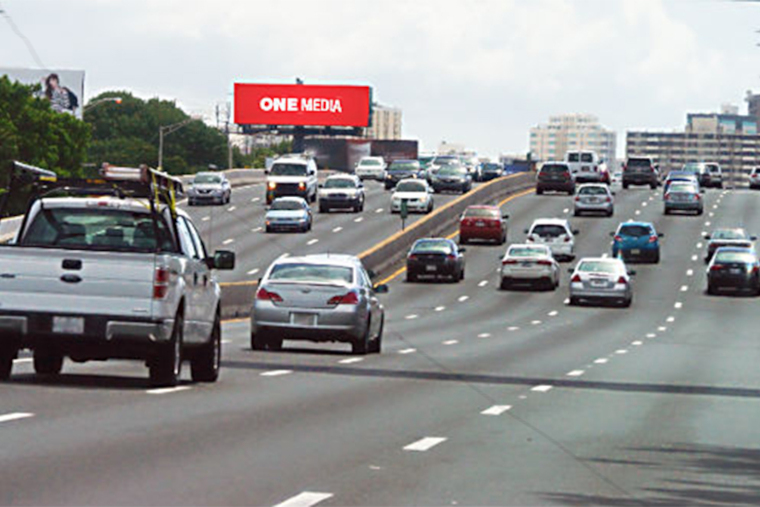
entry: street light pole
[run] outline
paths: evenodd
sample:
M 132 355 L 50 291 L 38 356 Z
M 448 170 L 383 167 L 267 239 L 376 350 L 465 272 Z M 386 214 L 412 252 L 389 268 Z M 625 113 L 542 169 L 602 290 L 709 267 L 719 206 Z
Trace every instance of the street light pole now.
M 163 171 L 163 158 L 164 136 L 168 135 L 178 130 L 183 127 L 189 123 L 198 119 L 198 118 L 191 117 L 177 123 L 164 126 L 159 126 L 159 140 L 158 163 L 158 169 Z
M 106 97 L 99 99 L 90 102 L 83 107 L 83 113 L 89 109 L 97 105 L 107 102 L 112 102 L 120 105 L 122 101 L 122 97 Z

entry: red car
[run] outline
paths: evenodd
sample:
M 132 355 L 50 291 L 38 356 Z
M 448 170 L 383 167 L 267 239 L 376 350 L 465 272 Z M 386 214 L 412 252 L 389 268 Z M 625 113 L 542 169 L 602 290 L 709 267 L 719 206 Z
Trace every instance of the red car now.
M 479 239 L 495 241 L 500 245 L 505 243 L 507 239 L 507 225 L 506 220 L 510 217 L 507 215 L 502 215 L 499 207 L 495 206 L 481 205 L 474 205 L 466 208 L 460 219 L 459 244 L 465 244 L 474 239 Z

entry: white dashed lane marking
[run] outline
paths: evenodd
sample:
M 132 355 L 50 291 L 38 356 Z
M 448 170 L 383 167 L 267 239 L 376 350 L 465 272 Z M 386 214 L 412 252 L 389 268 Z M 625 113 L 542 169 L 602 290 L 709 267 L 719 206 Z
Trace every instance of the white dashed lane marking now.
M 403 349 L 398 351 L 399 354 L 403 354 L 404 355 L 416 352 L 416 349 L 414 348 L 406 348 L 408 349 Z
M 692 255 L 691 259 L 694 263 L 695 262 L 698 260 L 698 256 L 696 255 Z
M 663 326 L 661 326 L 657 328 L 658 332 L 663 332 L 667 331 L 667 327 Z
M 512 326 L 508 328 L 508 331 L 518 331 L 520 328 L 517 326 Z
M 228 245 L 234 242 L 235 240 L 232 238 L 224 240 L 222 244 L 224 245 Z
M 434 309 L 435 312 L 439 312 L 444 311 L 446 307 L 444 306 L 439 306 Z
M 531 388 L 531 391 L 538 392 L 547 392 L 553 388 L 553 386 L 551 385 L 538 385 Z
M 259 232 L 263 230 L 263 227 L 259 226 L 259 227 L 254 228 L 250 231 L 255 233 L 258 232 Z
M 629 353 L 627 349 L 619 349 L 615 351 L 616 354 L 620 354 L 620 355 Z
M 674 304 L 674 308 L 677 309 L 681 309 L 683 307 L 683 303 L 681 302 L 677 302 Z
M 191 389 L 190 386 L 175 386 L 177 387 L 163 388 L 151 389 L 146 391 L 146 393 L 151 394 L 160 395 L 165 394 L 169 394 L 184 391 Z
M 411 320 L 419 318 L 417 314 L 410 314 L 405 317 L 406 320 Z
M 464 302 L 468 300 L 469 298 L 469 296 L 465 295 L 461 296 L 458 299 L 459 302 Z
M 534 320 L 530 323 L 533 325 L 539 325 L 543 322 L 539 320 Z
M 654 333 L 649 333 L 645 336 L 649 339 L 653 339 L 656 338 L 657 335 Z
M 643 342 L 641 341 L 634 341 L 630 344 L 634 346 L 639 346 L 643 345 Z
M 259 272 L 260 269 L 259 268 L 255 268 L 250 270 L 246 273 L 249 275 L 254 275 Z
M 276 505 L 273 507 L 311 507 L 327 499 L 331 498 L 334 494 L 330 493 L 316 492 L 305 491 L 295 496 Z
M 206 222 L 204 221 L 208 221 L 210 220 L 210 216 L 206 216 L 202 218 L 201 221 Z
M 402 448 L 407 451 L 425 452 L 438 445 L 446 441 L 448 438 L 440 437 L 425 437 Z
M 483 411 L 480 414 L 485 415 L 494 416 L 498 416 L 502 414 L 511 409 L 511 405 L 495 405 Z
M 236 210 L 236 206 L 232 206 L 226 211 L 231 212 L 232 212 Z
M 690 277 L 694 275 L 694 271 L 692 269 L 688 269 L 690 270 L 687 270 L 686 275 Z
M 378 214 L 383 212 L 384 211 L 383 208 L 378 208 L 375 212 L 375 213 L 379 213 Z
M 319 242 L 319 240 L 318 238 L 314 238 L 314 239 L 308 241 L 307 244 L 309 246 L 311 246 Z
M 675 317 L 673 316 L 669 316 L 666 320 L 666 322 L 671 323 L 675 321 Z
M 350 358 L 344 359 L 339 361 L 340 364 L 351 364 L 361 362 L 365 359 L 358 357 L 353 357 L 355 358 Z
M 569 208 L 565 208 L 564 210 L 563 208 L 563 213 L 569 213 Z
M 491 334 L 489 333 L 482 333 L 478 335 L 478 338 L 487 338 L 491 336 Z
M 486 280 L 482 280 L 484 281 L 479 282 L 478 287 L 485 287 L 488 283 L 488 281 Z
M 21 419 L 33 417 L 34 415 L 33 413 L 19 412 L 11 413 L 0 415 L 0 423 L 3 423 Z
M 451 339 L 453 340 L 448 340 L 443 342 L 443 345 L 454 345 L 459 343 L 458 340 L 457 340 Z
M 343 230 L 343 227 L 339 227 L 341 226 L 335 228 L 331 231 L 334 233 L 335 233 L 339 232 Z
M 599 364 L 604 364 L 608 362 L 608 359 L 606 358 L 599 358 L 594 361 L 594 363 Z
M 696 248 L 699 249 L 701 249 L 703 247 L 703 243 L 700 242 L 696 244 Z
M 287 375 L 293 373 L 293 370 L 271 370 L 273 371 L 262 372 L 259 376 L 271 377 Z
M 558 315 L 558 311 L 554 310 L 556 311 L 552 311 L 548 313 L 548 316 L 553 317 Z
M 260 197 L 256 197 L 252 198 L 250 202 L 255 203 L 253 202 L 258 202 L 260 199 Z
M 586 372 L 583 370 L 574 370 L 569 372 L 565 375 L 567 376 L 576 377 L 581 376 Z
M 686 285 L 682 285 L 684 286 L 681 286 L 680 290 L 681 292 L 685 292 L 688 291 L 688 286 Z

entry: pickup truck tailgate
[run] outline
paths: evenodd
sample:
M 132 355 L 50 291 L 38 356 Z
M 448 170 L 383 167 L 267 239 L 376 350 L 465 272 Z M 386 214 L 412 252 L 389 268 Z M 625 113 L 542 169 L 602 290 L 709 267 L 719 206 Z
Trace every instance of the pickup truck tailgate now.
M 100 314 L 148 317 L 151 313 L 153 283 L 156 258 L 155 254 L 106 252 L 7 246 L 0 248 L 0 309 L 5 311 L 22 310 L 28 312 L 51 312 L 67 314 Z

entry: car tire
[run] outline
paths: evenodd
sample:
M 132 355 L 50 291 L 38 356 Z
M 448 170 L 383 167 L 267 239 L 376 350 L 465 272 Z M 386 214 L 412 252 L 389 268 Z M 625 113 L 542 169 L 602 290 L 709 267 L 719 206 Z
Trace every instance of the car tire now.
M 500 290 L 508 290 L 511 286 L 511 282 L 510 280 L 506 278 L 502 278 L 500 282 L 500 287 L 499 285 Z
M 36 375 L 53 376 L 60 374 L 63 364 L 63 355 L 58 351 L 45 348 L 35 349 L 33 356 L 33 364 Z
M 427 214 L 431 213 L 433 210 L 433 205 L 432 201 L 431 201 L 427 208 L 426 213 Z
M 650 189 L 655 190 L 657 187 L 657 183 L 655 182 L 656 183 L 651 183 L 650 185 Z
M 657 264 L 659 264 L 660 260 L 660 252 L 658 251 L 657 250 L 654 256 L 653 255 L 652 263 Z
M 628 183 L 624 182 L 622 184 L 622 188 L 624 189 L 628 189 L 629 185 Z
M 579 306 L 580 303 L 580 299 L 579 298 L 575 296 L 571 296 L 569 299 L 569 305 L 572 306 Z
M 149 377 L 151 386 L 156 387 L 173 387 L 177 385 L 181 374 L 182 358 L 183 332 L 184 322 L 183 313 L 178 313 L 175 320 L 171 338 L 167 344 L 162 344 L 155 353 L 149 362 Z
M 614 215 L 614 209 L 611 209 L 611 210 L 607 212 L 606 216 L 609 217 L 613 217 Z
M 279 337 L 272 333 L 267 337 L 266 341 L 267 345 L 267 349 L 271 351 L 278 351 L 282 350 L 283 338 Z
M 715 295 L 717 294 L 717 290 L 710 284 L 708 283 L 706 292 L 707 292 L 708 295 Z
M 370 342 L 369 349 L 369 353 L 377 354 L 381 353 L 382 347 L 382 340 L 384 329 L 384 315 L 381 319 L 380 327 L 377 335 L 374 340 Z
M 194 382 L 216 382 L 218 378 L 220 369 L 221 347 L 221 322 L 219 313 L 216 314 L 209 342 L 201 346 L 198 350 L 194 351 L 191 360 L 191 377 Z
M 664 207 L 664 215 L 669 215 L 670 213 L 670 209 L 666 207 L 665 209 Z
M 632 297 L 622 301 L 621 306 L 624 308 L 629 308 L 632 304 Z
M 267 346 L 267 342 L 266 337 L 263 331 L 259 331 L 259 333 L 255 333 L 251 332 L 250 337 L 250 345 L 251 349 L 255 351 L 259 351 L 266 350 Z
M 536 194 L 538 195 L 542 195 L 544 191 L 543 190 L 542 188 L 538 187 L 536 189 Z
M 318 210 L 319 210 L 319 213 L 327 213 L 328 211 L 328 207 L 321 202 L 320 202 Z
M 0 351 L 0 381 L 6 381 L 10 379 L 12 371 L 13 366 L 13 362 L 17 355 L 16 349 L 12 347 L 4 346 Z
M 370 340 L 371 320 L 368 320 L 367 325 L 365 332 L 361 337 L 357 338 L 351 343 L 352 351 L 352 355 L 365 355 L 368 353 L 370 345 Z
M 697 216 L 699 216 L 703 215 L 703 209 L 699 209 L 696 213 Z
M 465 278 L 465 268 L 463 267 L 460 272 L 458 280 L 461 281 L 463 281 Z
M 417 277 L 415 274 L 408 272 L 407 273 L 406 278 L 406 282 L 409 283 L 413 283 L 417 282 Z
M 460 236 L 459 243 L 460 245 L 464 245 L 468 244 L 468 238 L 463 236 Z
M 581 216 L 581 212 L 577 210 L 574 210 L 573 212 L 573 216 L 576 217 L 577 217 Z

